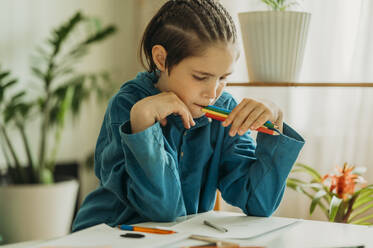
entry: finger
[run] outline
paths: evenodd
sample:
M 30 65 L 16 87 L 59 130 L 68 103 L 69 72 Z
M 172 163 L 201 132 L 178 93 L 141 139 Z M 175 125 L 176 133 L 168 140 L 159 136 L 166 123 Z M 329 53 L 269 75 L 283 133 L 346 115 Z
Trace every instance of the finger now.
M 248 102 L 243 108 L 241 108 L 240 112 L 237 113 L 232 122 L 230 130 L 230 135 L 232 136 L 236 135 L 236 134 L 241 126 L 247 119 L 255 109 L 256 104 L 252 104 L 252 102 Z
M 176 107 L 174 113 L 176 113 L 181 116 L 183 123 L 183 124 L 186 129 L 190 129 L 191 125 L 191 122 L 192 116 L 190 112 L 187 108 L 184 103 L 180 101 L 181 102 L 177 102 L 179 103 L 175 105 Z
M 255 130 L 260 127 L 268 120 L 269 116 L 269 113 L 268 115 L 265 111 L 261 113 L 256 120 L 253 121 L 248 118 L 245 122 L 240 128 L 238 132 L 239 135 L 242 135 L 250 129 L 253 130 Z
M 265 110 L 267 111 L 263 111 L 260 115 L 249 127 L 253 130 L 254 130 L 262 126 L 263 126 L 264 123 L 270 118 L 271 114 L 269 110 Z
M 245 121 L 250 113 L 250 109 L 242 109 L 240 113 L 236 115 L 235 119 L 233 119 L 230 130 L 230 135 L 232 136 L 236 135 L 236 134 L 241 126 Z
M 252 99 L 249 99 L 245 98 L 236 106 L 228 116 L 226 120 L 223 122 L 223 126 L 227 127 L 228 126 L 232 124 L 232 122 L 236 117 L 244 108 L 248 108 L 249 106 L 249 111 L 251 111 L 255 106 L 256 105 L 252 105 Z
M 183 109 L 183 110 L 180 111 L 179 114 L 181 117 L 183 121 L 183 124 L 186 129 L 190 129 L 191 126 L 190 121 L 190 114 L 187 112 L 189 111 L 187 111 Z
M 187 116 L 188 117 L 184 120 L 188 123 L 189 128 L 188 129 L 192 126 L 195 126 L 195 123 L 192 115 L 190 111 L 186 105 L 185 106 L 184 102 L 180 101 L 181 106 L 185 112 Z
M 235 118 L 238 113 L 244 108 L 247 103 L 247 100 L 245 99 L 239 103 L 231 112 L 226 119 L 222 124 L 222 125 L 226 127 L 230 125 Z
M 195 122 L 191 113 L 188 108 L 187 108 L 189 115 L 190 119 L 189 117 L 189 122 L 191 126 L 195 126 Z
M 168 106 L 171 106 L 171 109 L 170 109 L 172 113 L 180 116 L 183 122 L 183 124 L 186 129 L 190 129 L 191 123 L 191 114 L 190 112 L 184 103 L 177 95 L 173 93 L 170 93 L 168 94 L 169 98 L 169 102 Z
M 195 126 L 195 122 L 192 115 L 190 115 L 190 122 L 191 126 Z
M 262 114 L 263 110 L 260 108 L 255 108 L 252 112 L 248 114 L 246 118 L 241 124 L 238 128 L 237 132 L 239 135 L 243 135 L 252 125 L 261 114 Z

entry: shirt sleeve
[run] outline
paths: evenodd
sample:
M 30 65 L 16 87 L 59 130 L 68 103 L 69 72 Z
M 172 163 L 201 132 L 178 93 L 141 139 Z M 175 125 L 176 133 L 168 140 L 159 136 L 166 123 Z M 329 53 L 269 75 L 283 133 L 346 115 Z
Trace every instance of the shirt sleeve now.
M 283 134 L 276 136 L 260 133 L 257 136 L 257 145 L 248 133 L 242 136 L 231 137 L 227 134 L 225 138 L 225 143 L 219 171 L 219 182 L 218 187 L 222 194 L 223 199 L 230 204 L 241 208 L 245 214 L 256 216 L 269 216 L 276 210 L 280 203 L 285 189 L 287 177 L 300 151 L 304 144 L 304 139 L 290 127 L 284 123 Z
M 115 118 L 106 117 L 104 124 L 105 126 L 101 132 L 96 146 L 95 161 L 95 167 L 96 175 L 100 178 L 102 186 L 107 190 L 114 194 L 123 204 L 132 208 L 141 216 L 153 221 L 173 221 L 179 216 L 185 215 L 186 213 L 181 190 L 180 181 L 177 169 L 177 160 L 171 153 L 166 151 L 162 130 L 158 122 L 145 130 L 135 134 L 131 134 L 131 126 L 129 118 L 129 114 L 127 110 L 123 109 L 114 113 L 119 113 L 123 116 L 127 116 L 127 121 L 121 124 L 111 121 Z

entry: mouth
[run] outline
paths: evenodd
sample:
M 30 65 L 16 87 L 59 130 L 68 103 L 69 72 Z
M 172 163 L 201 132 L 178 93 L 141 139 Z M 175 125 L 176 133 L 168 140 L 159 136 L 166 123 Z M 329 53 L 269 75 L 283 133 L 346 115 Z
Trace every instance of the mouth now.
M 197 106 L 201 108 L 207 107 L 209 105 L 205 105 L 195 104 Z

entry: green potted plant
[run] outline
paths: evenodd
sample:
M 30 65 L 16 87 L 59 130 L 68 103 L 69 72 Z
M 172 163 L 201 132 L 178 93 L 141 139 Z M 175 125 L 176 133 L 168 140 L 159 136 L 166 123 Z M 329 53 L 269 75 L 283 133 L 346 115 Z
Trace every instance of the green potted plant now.
M 261 0 L 269 9 L 268 11 L 255 11 L 243 12 L 238 15 L 241 28 L 242 36 L 250 82 L 295 82 L 298 80 L 303 60 L 307 38 L 311 15 L 310 13 L 290 10 L 293 7 L 299 5 L 298 1 L 278 0 Z
M 288 178 L 287 183 L 287 187 L 302 193 L 312 200 L 309 211 L 311 216 L 318 205 L 328 220 L 332 222 L 348 223 L 366 225 L 373 225 L 373 214 L 369 211 L 373 209 L 373 184 L 367 185 L 364 179 L 361 175 L 365 170 L 365 168 L 356 168 L 345 163 L 342 168 L 338 168 L 338 172 L 334 174 L 327 174 L 322 176 L 315 170 L 311 167 L 300 163 L 296 163 L 291 173 L 301 173 L 310 176 L 310 180 L 306 181 L 295 178 Z
M 30 86 L 34 90 L 33 94 L 12 75 L 10 71 L 0 68 L 0 150 L 6 161 L 6 174 L 0 184 L 0 230 L 6 243 L 34 239 L 42 239 L 64 235 L 69 232 L 77 196 L 78 184 L 76 180 L 56 182 L 53 174 L 62 133 L 68 113 L 76 118 L 84 101 L 94 94 L 101 99 L 112 91 L 108 73 L 104 72 L 96 73 L 82 72 L 76 69 L 78 63 L 89 52 L 89 48 L 105 40 L 116 32 L 116 28 L 112 25 L 103 27 L 99 19 L 85 16 L 78 11 L 66 22 L 54 30 L 44 46 L 38 48 L 31 67 L 32 74 L 37 80 L 37 84 Z M 30 134 L 30 123 L 40 123 L 40 128 L 34 132 L 39 132 L 39 143 L 37 148 L 31 147 Z M 14 145 L 14 135 L 9 134 L 18 133 L 23 145 L 23 151 Z M 27 163 L 22 165 L 21 157 L 26 157 Z M 54 138 L 53 145 L 47 142 Z

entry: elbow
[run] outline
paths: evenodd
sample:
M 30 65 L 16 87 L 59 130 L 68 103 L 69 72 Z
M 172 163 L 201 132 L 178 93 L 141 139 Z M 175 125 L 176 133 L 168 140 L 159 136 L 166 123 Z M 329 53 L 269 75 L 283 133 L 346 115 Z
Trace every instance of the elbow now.
M 246 215 L 255 216 L 265 217 L 269 217 L 274 213 L 278 206 L 277 202 L 266 202 L 260 201 L 256 200 L 258 201 L 252 202 L 247 205 L 245 211 L 244 211 Z
M 171 222 L 175 221 L 177 217 L 181 216 L 186 215 L 186 210 L 182 199 L 171 200 L 162 198 L 158 199 L 157 198 L 149 201 L 144 201 L 138 202 L 132 201 L 132 205 L 136 210 L 139 214 L 144 216 L 148 219 L 155 222 Z
M 174 222 L 179 215 L 174 214 L 165 212 L 161 213 L 159 213 L 161 212 L 157 213 L 152 216 L 152 220 L 156 222 Z
M 284 191 L 282 190 L 279 194 L 275 194 L 271 196 L 265 197 L 256 197 L 247 203 L 245 214 L 255 216 L 266 217 L 270 217 L 276 210 L 280 204 Z
M 274 210 L 272 209 L 266 209 L 262 208 L 258 209 L 259 208 L 255 208 L 251 209 L 247 209 L 244 211 L 246 215 L 251 216 L 266 217 L 270 217 L 274 212 Z
M 149 216 L 152 221 L 159 222 L 174 222 L 178 217 L 186 215 L 186 211 L 184 206 L 180 204 L 160 204 L 162 205 L 155 206 L 153 206 L 157 208 L 149 209 L 150 216 Z

